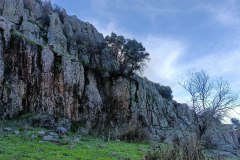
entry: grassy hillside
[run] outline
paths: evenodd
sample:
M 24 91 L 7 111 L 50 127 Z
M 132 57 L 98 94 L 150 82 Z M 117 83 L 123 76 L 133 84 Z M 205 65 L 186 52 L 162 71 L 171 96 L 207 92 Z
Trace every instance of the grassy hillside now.
M 143 159 L 144 155 L 149 148 L 149 144 L 141 143 L 131 143 L 116 141 L 111 141 L 107 142 L 102 139 L 93 137 L 85 136 L 84 137 L 71 133 L 60 138 L 59 142 L 53 142 L 43 141 L 41 136 L 38 135 L 39 131 L 41 131 L 44 129 L 33 128 L 29 127 L 25 128 L 13 128 L 12 126 L 12 131 L 7 132 L 2 129 L 7 125 L 1 127 L 0 136 L 0 160 L 114 160 L 123 159 L 138 160 Z M 20 133 L 14 133 L 17 129 Z M 46 132 L 50 132 L 49 130 L 43 130 Z

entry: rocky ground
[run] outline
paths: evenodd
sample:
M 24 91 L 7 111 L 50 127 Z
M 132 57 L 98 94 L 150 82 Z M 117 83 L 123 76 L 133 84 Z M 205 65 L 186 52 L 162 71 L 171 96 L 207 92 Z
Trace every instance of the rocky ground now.
M 101 160 L 128 159 L 134 159 L 138 160 L 143 159 L 145 155 L 149 149 L 150 145 L 149 143 L 132 143 L 117 141 L 108 141 L 104 138 L 83 135 L 69 131 L 62 127 L 57 130 L 51 130 L 40 128 L 35 128 L 30 126 L 25 123 L 17 121 L 7 121 L 1 122 L 0 135 L 0 159 L 3 160 L 34 160 L 74 160 L 97 159 Z

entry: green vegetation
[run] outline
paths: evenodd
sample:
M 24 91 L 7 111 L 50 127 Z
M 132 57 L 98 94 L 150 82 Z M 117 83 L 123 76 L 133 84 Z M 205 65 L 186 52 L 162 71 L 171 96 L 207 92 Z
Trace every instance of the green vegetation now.
M 48 47 L 47 45 L 44 45 L 37 42 L 27 37 L 23 34 L 17 30 L 15 29 L 13 29 L 11 33 L 12 36 L 14 37 L 18 37 L 24 40 L 30 44 L 33 45 L 41 47 L 41 48 Z M 82 62 L 78 60 L 69 53 L 68 52 L 64 52 L 59 49 L 50 48 L 53 52 L 59 54 L 67 59 L 69 59 L 79 63 L 80 63 Z
M 14 37 L 18 37 L 23 39 L 29 43 L 33 45 L 36 45 L 41 47 L 42 48 L 45 46 L 43 45 L 38 43 L 27 37 L 23 34 L 15 29 L 13 29 L 11 33 L 12 36 Z
M 158 89 L 158 91 L 161 96 L 166 99 L 171 100 L 173 99 L 172 91 L 170 87 L 171 86 L 164 86 L 159 84 L 157 87 Z
M 144 151 L 146 151 L 149 145 L 145 144 L 132 144 L 124 142 L 115 142 L 113 141 L 109 142 L 105 142 L 101 139 L 97 138 L 86 137 L 81 139 L 79 143 L 73 144 L 60 145 L 49 142 L 45 142 L 41 143 L 40 138 L 32 139 L 31 137 L 23 136 L 21 135 L 17 136 L 13 134 L 9 134 L 5 136 L 0 140 L 0 160 L 8 160 L 12 159 L 21 160 L 30 160 L 35 159 L 48 160 L 64 160 L 100 159 L 104 160 L 111 159 L 142 159 L 144 155 Z
M 138 160 L 142 159 L 150 147 L 149 144 L 139 143 L 131 143 L 116 141 L 111 141 L 107 142 L 100 138 L 85 136 L 76 141 L 71 141 L 72 137 L 78 136 L 73 133 L 62 137 L 58 143 L 54 143 L 45 141 L 42 141 L 42 139 L 37 132 L 44 129 L 34 128 L 26 125 L 22 125 L 22 128 L 13 128 L 13 130 L 19 130 L 20 134 L 15 136 L 14 132 L 4 132 L 3 128 L 7 126 L 17 126 L 21 123 L 14 121 L 16 122 L 7 122 L 0 125 L 0 159 L 3 160 L 89 160 L 112 160 L 125 159 Z M 31 135 L 39 135 L 35 138 L 32 138 Z M 49 132 L 46 129 L 45 132 Z
M 132 73 L 134 71 L 139 71 L 141 72 L 146 63 L 146 61 L 150 60 L 150 55 L 143 46 L 142 43 L 140 43 L 134 39 L 126 39 L 126 38 L 122 36 L 118 36 L 117 34 L 113 33 L 111 33 L 111 35 L 105 37 L 106 45 L 107 45 L 105 49 L 109 49 L 114 58 L 118 61 L 121 67 L 122 72 Z

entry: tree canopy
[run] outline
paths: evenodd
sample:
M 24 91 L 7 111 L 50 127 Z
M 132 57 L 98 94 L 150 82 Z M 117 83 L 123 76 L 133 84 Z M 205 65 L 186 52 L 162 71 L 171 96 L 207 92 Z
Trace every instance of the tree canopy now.
M 137 40 L 133 39 L 127 39 L 122 36 L 118 36 L 117 34 L 113 33 L 112 32 L 110 36 L 106 36 L 105 39 L 108 48 L 110 48 L 111 53 L 119 63 L 121 67 L 121 71 L 124 73 L 131 73 L 135 71 L 142 71 L 143 68 L 146 63 L 146 61 L 150 59 L 150 55 L 143 46 L 141 42 L 140 44 Z

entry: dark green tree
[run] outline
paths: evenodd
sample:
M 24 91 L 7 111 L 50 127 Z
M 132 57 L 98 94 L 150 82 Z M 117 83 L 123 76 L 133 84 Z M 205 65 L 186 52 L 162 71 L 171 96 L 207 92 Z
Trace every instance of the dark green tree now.
M 149 56 L 150 56 L 148 52 L 146 52 L 146 50 L 142 45 L 142 43 L 140 43 L 133 39 L 134 40 L 127 39 L 127 41 L 125 45 L 123 47 L 123 51 L 124 55 L 123 62 L 124 67 L 126 67 L 125 69 L 132 71 L 137 70 L 137 71 L 141 71 L 143 66 L 145 65 L 145 60 L 149 60 Z
M 117 34 L 113 33 L 112 32 L 110 36 L 106 36 L 105 39 L 107 46 L 110 50 L 111 53 L 119 63 L 121 68 L 121 71 L 124 73 L 131 73 L 135 71 L 142 71 L 143 68 L 147 60 L 149 60 L 150 55 L 143 46 L 142 43 L 137 42 L 135 39 L 131 40 L 132 39 L 126 39 L 122 36 L 118 36 Z

